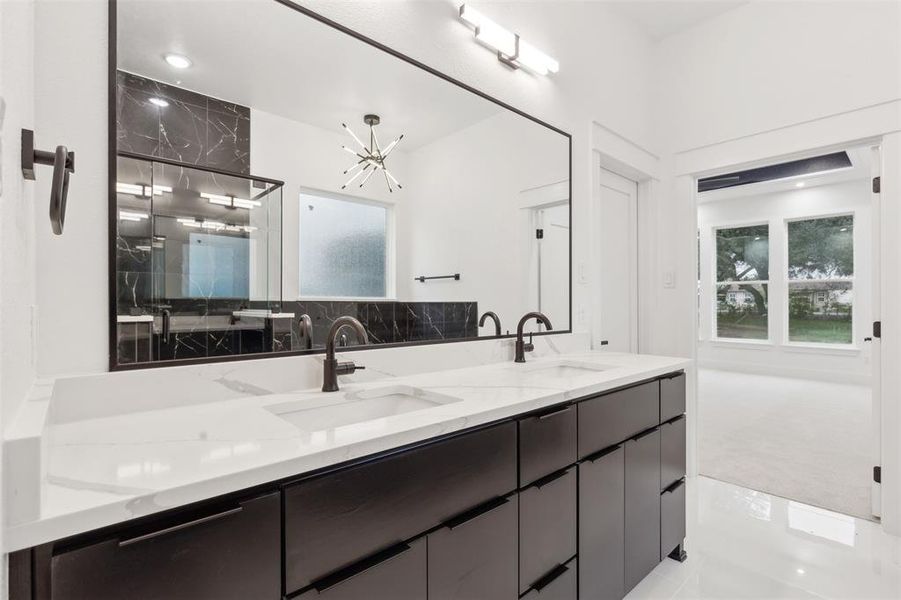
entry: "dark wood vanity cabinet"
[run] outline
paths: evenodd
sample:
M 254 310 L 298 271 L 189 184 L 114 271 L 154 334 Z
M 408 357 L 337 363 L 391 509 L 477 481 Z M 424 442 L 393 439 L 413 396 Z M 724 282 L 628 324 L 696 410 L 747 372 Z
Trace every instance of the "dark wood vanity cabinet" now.
M 599 600 L 619 600 L 666 556 L 684 560 L 685 509 L 684 375 L 677 374 L 553 407 L 342 466 L 320 474 L 273 484 L 267 491 L 240 493 L 121 526 L 11 554 L 10 595 L 11 600 L 210 599 L 322 598 L 326 600 Z
M 125 598 L 147 600 L 205 599 L 214 600 L 279 599 L 281 594 L 280 576 L 281 566 L 280 536 L 281 530 L 280 499 L 277 491 L 262 496 L 187 515 L 182 519 L 166 522 L 153 527 L 123 531 L 121 535 L 72 549 L 61 548 L 49 558 L 49 580 L 35 581 L 35 598 L 49 598 L 55 600 L 113 600 Z M 36 569 L 47 568 L 37 564 Z

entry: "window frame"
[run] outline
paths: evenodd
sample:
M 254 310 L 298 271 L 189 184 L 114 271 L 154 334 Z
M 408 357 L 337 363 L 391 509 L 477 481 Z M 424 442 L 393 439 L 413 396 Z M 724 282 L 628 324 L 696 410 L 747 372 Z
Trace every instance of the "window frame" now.
M 758 219 L 747 221 L 739 221 L 713 225 L 710 229 L 712 235 L 711 242 L 712 267 L 710 276 L 711 282 L 711 323 L 710 341 L 714 343 L 737 344 L 744 344 L 760 346 L 764 345 L 768 346 L 774 345 L 772 324 L 769 313 L 771 286 L 772 279 L 763 280 L 731 281 L 722 282 L 717 280 L 717 232 L 721 230 L 763 226 L 767 227 L 768 246 L 767 251 L 768 269 L 771 273 L 773 261 L 773 252 L 771 238 L 772 225 L 769 219 Z M 718 324 L 719 316 L 717 308 L 717 290 L 720 285 L 728 285 L 736 283 L 758 284 L 767 286 L 767 333 L 766 338 L 744 338 L 720 337 L 718 333 Z
M 350 301 L 373 302 L 392 302 L 397 300 L 396 285 L 396 203 L 312 188 L 300 187 L 297 196 L 302 205 L 302 196 L 311 196 L 352 203 L 379 207 L 386 209 L 385 252 L 385 296 L 367 296 L 303 295 L 300 254 L 301 248 L 303 210 L 298 210 L 297 225 L 298 240 L 297 245 L 297 300 L 304 301 Z
M 857 231 L 858 215 L 856 210 L 838 211 L 812 214 L 799 217 L 783 218 L 783 231 L 782 284 L 785 292 L 781 294 L 782 312 L 782 345 L 787 347 L 801 349 L 805 348 L 816 349 L 857 350 L 860 346 L 856 343 L 858 330 L 857 313 L 855 309 L 856 299 L 852 300 L 851 315 L 851 341 L 847 343 L 839 343 L 796 341 L 790 340 L 790 294 L 792 282 L 812 281 L 830 283 L 851 283 L 852 294 L 856 294 L 856 288 L 858 236 Z M 789 275 L 789 249 L 790 245 L 789 230 L 789 223 L 841 217 L 852 217 L 852 247 L 853 257 L 852 262 L 854 274 L 850 277 L 844 277 L 808 280 L 791 279 Z

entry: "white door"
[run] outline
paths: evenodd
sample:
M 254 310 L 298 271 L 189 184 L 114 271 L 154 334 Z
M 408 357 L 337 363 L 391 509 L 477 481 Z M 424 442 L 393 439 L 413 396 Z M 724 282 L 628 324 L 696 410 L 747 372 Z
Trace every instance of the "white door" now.
M 881 465 L 881 424 L 882 420 L 881 401 L 881 341 L 873 335 L 870 323 L 865 324 L 866 336 L 869 340 L 870 352 L 870 361 L 872 368 L 872 429 L 871 442 L 873 465 Z M 880 283 L 881 253 L 881 195 L 874 190 L 872 195 L 871 226 L 872 294 L 871 309 L 873 322 L 881 321 L 881 287 Z M 871 485 L 871 511 L 874 516 L 881 517 L 881 485 L 873 479 Z M 871 149 L 871 177 L 879 177 L 881 172 L 881 154 L 878 146 Z
M 637 280 L 637 183 L 601 168 L 595 192 L 596 235 L 595 248 L 598 258 L 596 262 L 600 267 L 597 277 L 595 316 L 593 323 L 593 340 L 596 348 L 606 341 L 606 348 L 612 351 L 637 352 L 638 336 L 637 309 L 638 305 Z
M 538 249 L 538 310 L 547 316 L 555 329 L 568 329 L 570 316 L 570 272 L 569 268 L 570 214 L 569 203 L 549 206 L 536 209 L 537 230 L 541 230 L 541 239 L 535 238 Z M 540 326 L 535 330 L 544 330 Z

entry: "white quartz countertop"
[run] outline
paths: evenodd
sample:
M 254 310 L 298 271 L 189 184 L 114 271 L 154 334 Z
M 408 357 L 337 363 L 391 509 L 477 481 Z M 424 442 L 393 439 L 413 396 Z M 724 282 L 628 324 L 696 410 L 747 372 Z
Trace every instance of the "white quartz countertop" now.
M 341 391 L 327 394 L 314 390 L 236 398 L 215 402 L 46 424 L 41 435 L 41 472 L 35 495 L 39 504 L 27 519 L 13 515 L 3 538 L 6 553 L 261 484 L 287 478 L 368 455 L 484 424 L 575 398 L 582 397 L 689 367 L 692 361 L 679 358 L 599 352 L 590 352 L 535 359 L 521 365 L 509 362 L 419 374 L 354 384 L 354 376 L 341 377 Z M 345 404 L 369 392 L 396 386 L 407 386 L 457 400 L 438 406 L 346 425 L 302 428 L 275 414 L 288 402 L 294 409 Z M 604 370 L 554 368 L 572 364 Z M 123 403 L 129 399 L 123 389 Z

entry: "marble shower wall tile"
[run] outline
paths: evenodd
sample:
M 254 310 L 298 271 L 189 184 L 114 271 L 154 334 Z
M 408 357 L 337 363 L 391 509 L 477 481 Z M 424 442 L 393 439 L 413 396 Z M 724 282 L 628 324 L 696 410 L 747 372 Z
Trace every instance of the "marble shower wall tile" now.
M 250 136 L 251 128 L 249 108 L 121 71 L 117 75 L 117 139 L 118 149 L 246 174 L 250 166 Z M 168 106 L 160 107 L 151 103 L 150 98 L 159 98 L 168 102 Z

